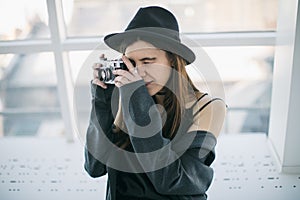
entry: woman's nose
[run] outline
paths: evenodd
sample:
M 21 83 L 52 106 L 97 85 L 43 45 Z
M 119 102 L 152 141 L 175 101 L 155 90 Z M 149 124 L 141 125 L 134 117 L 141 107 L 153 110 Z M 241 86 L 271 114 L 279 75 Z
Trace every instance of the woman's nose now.
M 138 72 L 141 77 L 145 77 L 146 75 L 146 71 L 144 66 L 137 66 Z

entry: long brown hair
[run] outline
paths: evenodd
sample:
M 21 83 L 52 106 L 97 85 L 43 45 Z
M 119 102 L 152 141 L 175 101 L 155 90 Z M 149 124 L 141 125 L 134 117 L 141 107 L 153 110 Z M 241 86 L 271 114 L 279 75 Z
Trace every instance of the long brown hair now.
M 166 55 L 169 60 L 170 64 L 173 69 L 168 81 L 166 85 L 157 93 L 160 95 L 164 95 L 163 106 L 166 112 L 166 121 L 162 129 L 162 133 L 165 138 L 173 139 L 176 135 L 181 122 L 181 118 L 185 111 L 185 106 L 188 100 L 189 96 L 195 97 L 195 93 L 199 93 L 198 89 L 195 86 L 189 77 L 187 73 L 186 68 L 187 62 L 181 57 L 175 54 L 166 51 Z M 122 148 L 126 148 L 130 143 L 128 135 L 121 130 L 122 129 L 115 124 L 114 133 L 116 134 L 116 138 L 115 144 Z
M 171 67 L 174 69 L 171 75 L 167 84 L 168 88 L 164 87 L 165 93 L 163 105 L 167 113 L 167 117 L 166 122 L 163 128 L 163 136 L 170 139 L 174 138 L 177 132 L 181 122 L 181 118 L 185 111 L 185 106 L 189 100 L 189 96 L 199 92 L 189 77 L 185 68 L 187 64 L 185 60 L 179 56 L 170 52 L 166 52 L 167 57 L 170 61 Z

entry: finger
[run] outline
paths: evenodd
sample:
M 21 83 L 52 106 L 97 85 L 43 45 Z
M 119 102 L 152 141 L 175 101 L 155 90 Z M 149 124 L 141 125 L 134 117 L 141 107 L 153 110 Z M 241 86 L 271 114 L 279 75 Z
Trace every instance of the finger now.
M 102 64 L 98 63 L 94 63 L 93 68 L 93 69 L 97 69 L 101 68 Z
M 93 77 L 95 78 L 99 78 L 99 71 L 97 70 L 93 70 Z
M 105 58 L 105 54 L 100 54 L 99 58 L 101 59 Z
M 100 79 L 93 79 L 92 84 L 98 85 L 99 86 L 105 89 L 107 88 L 107 85 L 99 80 Z
M 116 83 L 121 83 L 122 85 L 126 84 L 130 82 L 131 81 L 124 76 L 118 76 L 114 79 L 115 83 L 118 82 Z
M 129 72 L 128 71 L 119 69 L 120 70 L 113 70 L 113 74 L 116 75 L 117 75 L 117 77 L 121 76 L 122 77 L 123 76 L 127 78 L 129 80 L 134 80 L 134 76 Z
M 128 58 L 124 55 L 123 54 L 122 59 L 123 61 L 127 67 L 130 72 L 135 70 L 133 69 L 135 68 Z
M 115 81 L 115 86 L 119 88 L 124 84 L 119 83 L 121 82 Z

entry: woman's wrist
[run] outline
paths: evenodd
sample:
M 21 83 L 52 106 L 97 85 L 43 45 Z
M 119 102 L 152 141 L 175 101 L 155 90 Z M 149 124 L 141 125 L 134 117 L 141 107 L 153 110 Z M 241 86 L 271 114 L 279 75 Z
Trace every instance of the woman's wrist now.
M 97 100 L 95 101 L 100 101 L 104 103 L 110 103 L 111 98 L 113 91 L 115 87 L 115 86 L 111 84 L 107 86 L 107 88 L 105 89 L 99 86 L 92 83 L 91 84 L 91 89 L 92 99 Z

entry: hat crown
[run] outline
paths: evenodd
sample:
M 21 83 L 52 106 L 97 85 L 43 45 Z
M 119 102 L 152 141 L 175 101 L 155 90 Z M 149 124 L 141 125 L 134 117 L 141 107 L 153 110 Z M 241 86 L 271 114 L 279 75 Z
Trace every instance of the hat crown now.
M 125 30 L 126 31 L 138 28 L 153 27 L 168 29 L 175 31 L 179 33 L 179 29 L 177 21 L 174 15 L 169 11 L 163 8 L 156 6 L 150 6 L 152 7 L 140 8 Z
M 120 33 L 113 33 L 105 36 L 104 41 L 107 45 L 113 49 L 122 53 L 125 53 L 127 46 L 138 39 L 146 41 L 160 49 L 176 54 L 180 56 L 186 60 L 188 64 L 192 63 L 195 59 L 195 55 L 192 50 L 182 43 L 179 34 L 179 30 L 178 23 L 174 15 L 169 11 L 161 7 L 155 6 L 149 6 L 151 7 L 140 8 L 128 25 L 124 32 Z

